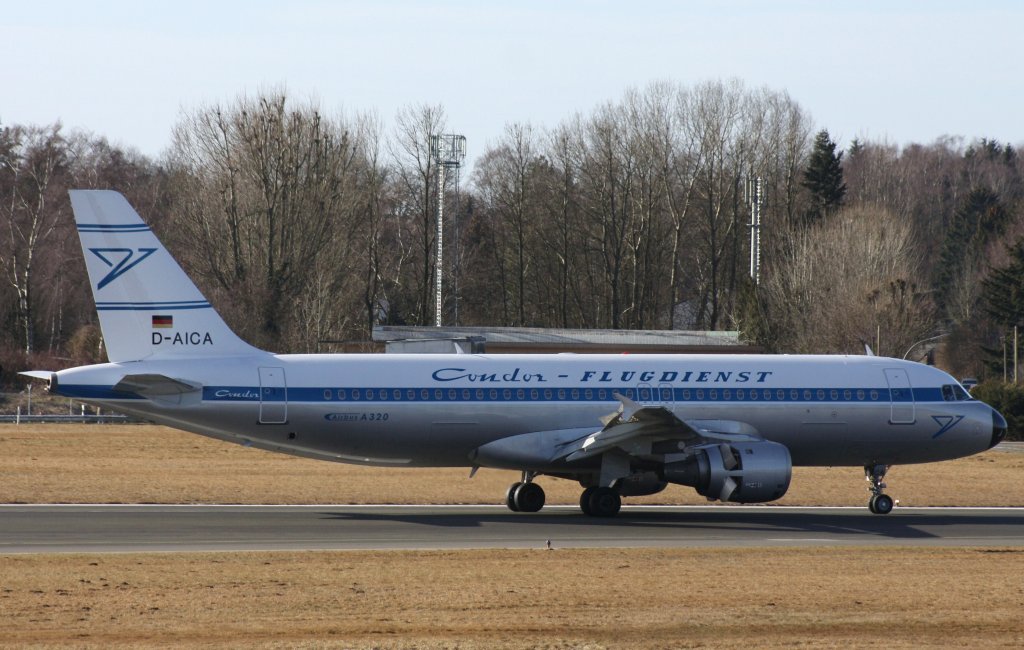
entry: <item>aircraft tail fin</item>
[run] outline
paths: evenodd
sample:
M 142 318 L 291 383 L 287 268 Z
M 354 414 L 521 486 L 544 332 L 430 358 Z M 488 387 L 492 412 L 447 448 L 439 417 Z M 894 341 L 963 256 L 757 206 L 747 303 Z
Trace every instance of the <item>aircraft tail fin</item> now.
M 168 356 L 219 356 L 251 353 L 258 351 L 235 335 L 124 197 L 119 192 L 100 190 L 71 190 L 70 197 L 108 356 L 111 362 L 134 361 L 155 355 Z

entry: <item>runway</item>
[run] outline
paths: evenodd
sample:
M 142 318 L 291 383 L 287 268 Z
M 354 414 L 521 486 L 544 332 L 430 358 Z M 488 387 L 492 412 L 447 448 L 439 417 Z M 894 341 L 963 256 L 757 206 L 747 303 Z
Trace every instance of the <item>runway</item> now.
M 625 507 L 615 519 L 596 519 L 582 515 L 577 508 L 554 506 L 536 514 L 512 513 L 498 506 L 207 506 L 170 505 L 0 505 L 0 554 L 95 552 L 153 552 L 281 550 L 543 548 L 550 539 L 553 548 L 620 547 L 748 547 L 809 545 L 1024 546 L 1024 508 L 899 508 L 887 516 L 870 515 L 865 508 L 740 507 L 726 506 L 676 507 Z

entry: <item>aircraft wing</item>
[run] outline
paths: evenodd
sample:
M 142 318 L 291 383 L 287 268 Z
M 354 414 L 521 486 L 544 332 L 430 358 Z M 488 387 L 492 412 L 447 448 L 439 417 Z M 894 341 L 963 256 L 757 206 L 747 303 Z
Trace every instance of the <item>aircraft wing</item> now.
M 618 450 L 635 457 L 655 457 L 670 453 L 681 453 L 687 448 L 711 443 L 734 442 L 756 442 L 762 440 L 755 428 L 741 421 L 719 420 L 681 419 L 664 406 L 645 406 L 619 394 L 615 394 L 620 403 L 619 410 L 602 419 L 604 427 L 597 431 L 590 427 L 549 431 L 537 431 L 498 439 L 476 449 L 471 456 L 474 463 L 485 466 L 519 469 L 532 466 L 539 467 L 598 458 L 607 451 Z
M 687 447 L 714 442 L 762 441 L 754 427 L 743 422 L 730 420 L 719 420 L 681 419 L 664 406 L 644 406 L 622 395 L 615 393 L 620 402 L 620 410 L 603 419 L 604 428 L 565 448 L 563 459 L 570 462 L 593 457 L 617 448 L 631 455 L 642 455 L 658 443 L 675 441 L 680 451 Z

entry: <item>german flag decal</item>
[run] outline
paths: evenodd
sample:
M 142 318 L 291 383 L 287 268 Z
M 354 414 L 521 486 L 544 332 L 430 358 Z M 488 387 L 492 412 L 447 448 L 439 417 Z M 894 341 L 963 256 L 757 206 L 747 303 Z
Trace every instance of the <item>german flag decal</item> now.
M 173 328 L 173 316 L 169 315 L 152 315 L 152 328 Z

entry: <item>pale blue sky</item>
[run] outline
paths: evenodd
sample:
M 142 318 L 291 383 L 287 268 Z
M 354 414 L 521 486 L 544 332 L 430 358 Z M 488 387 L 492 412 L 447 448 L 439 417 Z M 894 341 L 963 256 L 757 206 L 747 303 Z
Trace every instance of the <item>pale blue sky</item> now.
M 293 96 L 318 99 L 325 110 L 376 110 L 389 127 L 399 106 L 427 102 L 445 105 L 451 131 L 466 134 L 471 159 L 512 120 L 550 127 L 578 111 L 586 113 L 601 102 L 619 99 L 626 88 L 664 79 L 690 84 L 709 79 L 737 77 L 749 87 L 764 86 L 787 91 L 844 146 L 854 137 L 928 143 L 946 134 L 1024 144 L 1024 82 L 1021 75 L 1024 3 L 1005 1 L 697 1 L 682 2 L 400 1 L 112 1 L 0 1 L 0 123 L 48 123 L 58 119 L 154 156 L 163 152 L 182 110 L 283 84 Z

